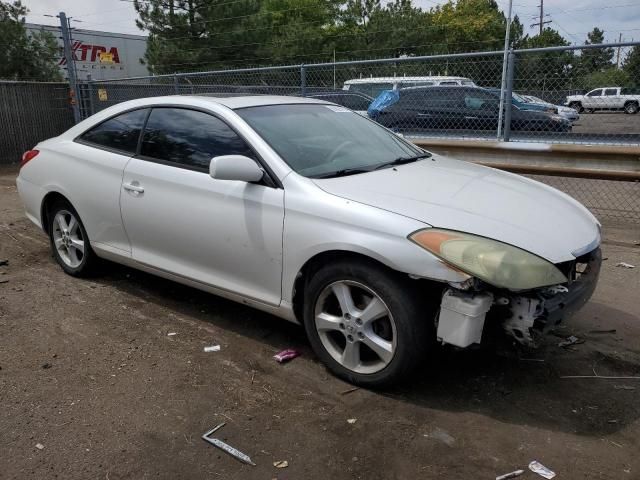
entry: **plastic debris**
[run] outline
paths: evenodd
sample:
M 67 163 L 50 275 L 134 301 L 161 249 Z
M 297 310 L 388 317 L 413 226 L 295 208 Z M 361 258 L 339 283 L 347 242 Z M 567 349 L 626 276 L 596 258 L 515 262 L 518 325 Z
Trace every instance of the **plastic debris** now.
M 279 363 L 284 363 L 289 361 L 301 355 L 301 353 L 294 349 L 286 349 L 282 351 L 273 356 L 274 359 Z
M 549 480 L 554 478 L 557 475 L 553 471 L 549 469 L 537 461 L 532 461 L 528 466 L 531 471 Z
M 580 344 L 584 343 L 584 340 L 582 340 L 577 337 L 572 335 L 568 337 L 564 340 L 558 344 L 558 347 L 565 347 L 573 345 Z
M 204 352 L 215 352 L 220 351 L 221 348 L 220 345 L 215 345 L 211 346 L 208 346 L 204 347 Z
M 432 438 L 441 442 L 452 448 L 456 441 L 454 437 L 444 430 L 439 428 L 435 428 L 431 433 L 423 435 L 425 437 Z
M 349 418 L 348 420 L 347 418 L 347 423 L 350 424 L 354 424 L 358 421 L 357 420 L 356 418 Z
M 631 269 L 635 268 L 635 265 L 630 264 L 625 262 L 620 262 L 616 264 L 616 267 Z
M 210 437 L 210 435 L 225 425 L 225 423 L 223 422 L 212 429 L 206 432 L 202 437 L 202 439 L 227 453 L 243 463 L 251 465 L 256 466 L 249 456 L 232 447 L 219 439 Z
M 273 466 L 276 468 L 286 468 L 289 466 L 288 461 L 284 460 L 280 460 L 282 461 L 277 461 L 273 462 Z
M 178 334 L 175 332 L 170 332 L 166 334 L 168 335 L 166 336 L 174 336 Z
M 502 475 L 496 477 L 496 480 L 506 480 L 519 477 L 519 476 L 524 475 L 525 471 L 520 469 L 509 473 Z
M 35 446 L 37 449 L 42 450 L 45 448 L 43 444 L 39 443 L 38 442 Z

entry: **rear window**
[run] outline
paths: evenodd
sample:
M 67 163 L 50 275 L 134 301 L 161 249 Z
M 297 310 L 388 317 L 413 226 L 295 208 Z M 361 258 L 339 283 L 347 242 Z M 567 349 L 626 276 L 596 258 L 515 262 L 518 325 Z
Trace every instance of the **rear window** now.
M 84 133 L 79 138 L 82 142 L 119 151 L 124 153 L 135 154 L 141 130 L 149 109 L 142 109 L 127 112 L 109 119 L 103 122 Z

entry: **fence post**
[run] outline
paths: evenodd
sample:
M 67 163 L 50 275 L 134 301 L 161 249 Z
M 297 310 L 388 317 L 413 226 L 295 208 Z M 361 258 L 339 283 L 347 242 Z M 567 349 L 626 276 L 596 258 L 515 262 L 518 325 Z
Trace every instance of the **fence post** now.
M 72 51 L 70 30 L 69 29 L 69 23 L 67 18 L 65 12 L 60 12 L 58 16 L 60 21 L 60 25 L 63 43 L 63 48 L 67 69 L 68 79 L 71 91 L 73 95 L 73 101 L 72 106 L 75 123 L 81 122 L 80 105 L 79 107 L 80 98 L 76 75 L 76 68 Z
M 306 96 L 306 72 L 305 65 L 301 63 L 300 67 L 300 71 L 301 79 L 300 84 L 301 82 L 301 96 Z
M 179 79 L 176 73 L 173 77 L 174 85 L 174 94 L 177 95 L 179 94 Z
M 93 86 L 91 74 L 87 74 L 87 92 L 89 99 L 89 116 L 94 114 L 95 112 L 94 105 L 93 90 Z
M 504 120 L 503 141 L 507 142 L 510 140 L 511 126 L 511 119 L 513 104 L 512 98 L 513 88 L 513 83 L 515 71 L 515 58 L 516 56 L 513 50 L 510 50 L 508 55 L 506 84 L 505 95 L 505 109 Z

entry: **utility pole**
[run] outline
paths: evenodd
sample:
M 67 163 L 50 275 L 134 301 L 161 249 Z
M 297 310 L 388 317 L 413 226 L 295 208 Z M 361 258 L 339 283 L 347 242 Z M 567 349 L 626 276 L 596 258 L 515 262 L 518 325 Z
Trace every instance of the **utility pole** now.
M 541 4 L 540 2 L 539 9 L 540 7 L 539 21 L 535 23 L 531 24 L 531 28 L 538 26 L 539 26 L 539 35 L 542 35 L 544 29 L 544 25 L 552 23 L 551 19 L 546 21 L 544 19 L 545 16 L 544 11 L 544 0 L 540 0 Z
M 618 47 L 617 50 L 616 66 L 619 70 L 620 66 L 620 59 L 621 47 Z M 619 36 L 618 44 L 622 42 L 622 34 L 620 31 Z
M 70 90 L 73 95 L 72 110 L 73 108 L 74 119 L 77 124 L 81 119 L 79 104 L 80 98 L 76 75 L 75 64 L 72 51 L 70 30 L 68 21 L 65 12 L 60 12 L 58 16 L 60 23 L 63 45 L 64 54 L 66 62 Z

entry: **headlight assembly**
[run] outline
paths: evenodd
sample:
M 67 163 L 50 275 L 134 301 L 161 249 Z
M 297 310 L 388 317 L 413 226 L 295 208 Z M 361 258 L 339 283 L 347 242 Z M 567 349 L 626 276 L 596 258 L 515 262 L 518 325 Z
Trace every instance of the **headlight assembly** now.
M 568 282 L 567 278 L 556 266 L 544 259 L 521 249 L 492 239 L 454 231 L 435 229 L 422 229 L 408 236 L 410 240 L 440 258 L 447 263 L 496 287 L 514 290 L 525 290 Z

